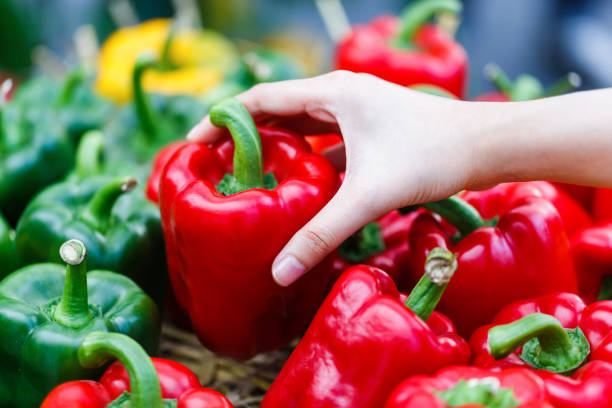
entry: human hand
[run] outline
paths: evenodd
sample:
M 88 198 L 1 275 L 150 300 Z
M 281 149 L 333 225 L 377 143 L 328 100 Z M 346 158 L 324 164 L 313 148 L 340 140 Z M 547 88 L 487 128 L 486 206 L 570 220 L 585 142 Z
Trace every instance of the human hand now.
M 494 181 L 478 178 L 479 164 L 474 153 L 476 142 L 469 139 L 473 133 L 469 131 L 472 123 L 468 103 L 427 95 L 383 81 L 370 75 L 337 71 L 314 78 L 256 85 L 251 89 L 237 96 L 259 123 L 265 122 L 296 130 L 303 134 L 338 132 L 343 135 L 346 153 L 346 176 L 338 192 L 316 216 L 294 235 L 275 259 L 272 268 L 274 279 L 281 285 L 289 285 L 313 267 L 363 225 L 396 208 L 445 198 L 464 188 L 474 188 Z M 212 125 L 207 116 L 188 134 L 188 139 L 211 143 L 223 134 L 222 130 Z

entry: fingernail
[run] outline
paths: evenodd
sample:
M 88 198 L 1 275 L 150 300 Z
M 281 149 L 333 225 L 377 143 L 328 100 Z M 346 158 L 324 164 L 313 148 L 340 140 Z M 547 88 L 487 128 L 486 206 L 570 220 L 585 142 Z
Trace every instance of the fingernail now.
M 294 282 L 305 273 L 306 268 L 292 255 L 289 255 L 284 257 L 273 265 L 272 270 L 272 274 L 275 281 L 281 286 L 288 286 Z

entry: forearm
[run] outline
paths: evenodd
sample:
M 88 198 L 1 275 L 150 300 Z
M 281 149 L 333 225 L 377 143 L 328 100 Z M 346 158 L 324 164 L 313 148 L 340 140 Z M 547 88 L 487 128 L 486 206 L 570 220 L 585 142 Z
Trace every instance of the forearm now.
M 512 103 L 473 103 L 466 107 L 467 128 L 466 137 L 473 142 L 474 167 L 472 178 L 475 184 L 492 184 L 505 181 L 548 180 L 612 188 L 612 88 L 526 102 Z

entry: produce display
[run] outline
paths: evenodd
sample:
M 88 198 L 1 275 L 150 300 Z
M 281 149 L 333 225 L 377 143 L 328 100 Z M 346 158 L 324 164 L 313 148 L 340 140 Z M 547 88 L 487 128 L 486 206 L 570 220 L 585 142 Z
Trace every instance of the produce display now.
M 0 72 L 0 361 L 0 407 L 42 408 L 360 408 L 475 407 L 484 408 L 612 408 L 612 189 L 539 181 L 503 183 L 480 191 L 463 191 L 439 201 L 398 208 L 363 226 L 292 286 L 279 286 L 271 274 L 272 262 L 291 237 L 328 203 L 344 181 L 344 169 L 335 168 L 329 153 L 343 148 L 342 134 L 315 134 L 273 126 L 260 116 L 253 117 L 235 96 L 259 83 L 301 78 L 314 65 L 267 44 L 284 42 L 239 37 L 202 26 L 177 12 L 175 18 L 159 18 L 117 27 L 87 61 L 75 47 L 81 63 L 42 73 Z M 547 88 L 534 76 L 523 74 L 512 80 L 497 65 L 489 64 L 484 72 L 497 91 L 468 97 L 468 54 L 455 36 L 463 6 L 459 0 L 413 0 L 399 16 L 370 16 L 338 37 L 326 66 L 372 75 L 433 96 L 486 103 L 526 101 L 564 94 L 580 86 L 580 76 L 571 72 Z M 190 142 L 184 137 L 205 115 L 224 135 L 214 143 Z M 236 8 L 214 2 L 222 14 Z M 175 2 L 178 9 L 190 2 Z

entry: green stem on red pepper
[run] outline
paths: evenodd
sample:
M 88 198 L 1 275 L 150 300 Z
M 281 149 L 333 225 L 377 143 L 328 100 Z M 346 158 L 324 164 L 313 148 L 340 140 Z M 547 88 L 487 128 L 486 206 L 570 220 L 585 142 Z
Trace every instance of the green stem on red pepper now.
M 64 290 L 60 301 L 56 307 L 53 316 L 56 321 L 66 326 L 76 328 L 82 327 L 90 321 L 92 317 L 89 310 L 88 299 L 86 257 L 86 248 L 83 242 L 73 239 L 66 242 L 61 246 L 59 251 L 62 259 L 67 265 L 66 270 Z
M 133 177 L 123 177 L 121 178 L 116 178 L 110 181 L 99 190 L 91 199 L 81 214 L 81 219 L 86 222 L 95 229 L 102 232 L 106 231 L 110 218 L 112 209 L 116 201 L 123 194 L 132 191 L 137 185 L 137 180 Z
M 157 66 L 157 61 L 150 53 L 144 53 L 137 58 L 133 71 L 132 77 L 133 95 L 135 108 L 140 125 L 148 140 L 152 140 L 157 137 L 158 129 L 157 119 L 154 113 L 149 100 L 143 88 L 143 74 L 149 69 Z
M 462 236 L 466 236 L 477 229 L 487 225 L 475 208 L 465 201 L 458 197 L 453 196 L 443 200 L 422 204 L 424 208 L 439 215 L 454 226 L 459 231 Z
M 435 15 L 442 12 L 445 12 L 457 15 L 461 13 L 462 9 L 462 3 L 458 0 L 416 0 L 403 10 L 401 17 L 400 29 L 394 41 L 397 46 L 408 48 L 412 45 L 413 38 L 418 29 Z
M 404 304 L 409 308 L 425 322 L 434 310 L 438 303 L 451 278 L 457 269 L 458 265 L 455 255 L 449 251 L 440 247 L 436 247 L 430 251 L 426 258 L 425 267 L 425 273 L 411 292 Z
M 84 367 L 93 368 L 102 367 L 111 357 L 119 360 L 125 368 L 129 376 L 130 384 L 130 402 L 126 405 L 132 407 L 163 408 L 163 403 L 161 389 L 158 376 L 151 359 L 136 341 L 125 335 L 117 333 L 97 332 L 92 332 L 85 337 L 78 350 L 79 361 Z
M 79 143 L 76 153 L 75 160 L 75 173 L 79 179 L 81 178 L 102 173 L 102 162 L 104 150 L 104 138 L 103 133 L 97 130 L 93 130 L 88 132 L 84 135 Z
M 492 327 L 488 333 L 488 344 L 492 356 L 497 359 L 505 358 L 517 349 L 522 346 L 523 348 L 520 358 L 535 368 L 542 369 L 558 373 L 570 373 L 581 365 L 586 359 L 590 352 L 590 346 L 582 331 L 579 327 L 572 329 L 565 329 L 558 320 L 552 316 L 541 313 L 533 313 L 509 324 Z
M 252 117 L 244 106 L 236 98 L 228 98 L 214 105 L 210 111 L 210 119 L 212 124 L 219 127 L 226 127 L 229 131 L 234 142 L 233 175 L 226 174 L 216 188 L 226 196 L 250 189 L 259 188 L 273 189 L 277 184 L 272 175 L 268 174 L 264 178 L 263 169 L 263 156 L 260 136 Z
M 499 379 L 492 377 L 474 378 L 467 380 L 460 379 L 452 388 L 438 392 L 437 396 L 446 402 L 449 407 L 470 406 L 475 405 L 490 408 L 508 408 L 520 406 L 514 395 L 514 390 L 510 388 L 501 388 Z

